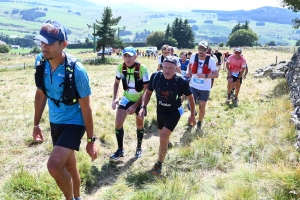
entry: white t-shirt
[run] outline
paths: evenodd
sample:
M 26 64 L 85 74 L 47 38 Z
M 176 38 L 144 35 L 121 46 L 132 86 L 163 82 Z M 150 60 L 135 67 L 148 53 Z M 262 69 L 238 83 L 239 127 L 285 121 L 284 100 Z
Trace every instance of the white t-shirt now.
M 199 90 L 210 91 L 211 87 L 211 78 L 199 78 L 198 79 L 197 74 L 192 74 L 192 77 L 190 82 L 190 86 L 194 88 Z M 216 62 L 214 58 L 212 57 L 210 57 L 208 66 L 211 71 L 217 71 Z M 197 73 L 202 73 L 202 68 L 204 64 L 205 60 L 200 60 L 199 54 L 198 56 L 198 68 Z M 189 64 L 192 66 L 194 64 L 195 58 L 196 53 L 193 53 L 191 56 Z M 189 72 L 189 67 L 188 70 Z

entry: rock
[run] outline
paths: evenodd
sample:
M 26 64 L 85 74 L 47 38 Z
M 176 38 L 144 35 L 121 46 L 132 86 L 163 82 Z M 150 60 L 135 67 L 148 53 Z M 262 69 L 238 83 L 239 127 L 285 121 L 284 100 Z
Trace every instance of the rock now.
M 254 75 L 255 78 L 261 78 L 265 75 L 264 74 L 262 71 L 261 73 L 257 74 Z

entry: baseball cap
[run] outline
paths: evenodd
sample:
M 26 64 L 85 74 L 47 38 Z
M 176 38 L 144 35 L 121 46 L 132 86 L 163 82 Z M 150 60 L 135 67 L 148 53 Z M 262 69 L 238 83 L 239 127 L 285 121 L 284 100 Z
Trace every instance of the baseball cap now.
M 199 42 L 198 46 L 202 46 L 206 48 L 208 48 L 208 44 L 205 40 L 201 40 L 203 41 Z
M 47 44 L 52 44 L 56 42 L 57 41 L 67 41 L 68 39 L 66 28 L 63 25 L 56 21 L 52 20 L 46 20 L 40 30 L 40 35 L 36 36 L 34 39 L 34 40 L 38 40 L 43 42 Z
M 163 63 L 166 62 L 172 63 L 176 65 L 177 63 L 176 58 L 174 56 L 168 55 L 170 56 L 166 56 L 163 61 Z
M 124 48 L 122 56 L 123 55 L 127 54 L 126 53 L 131 56 L 137 55 L 136 54 L 136 50 L 132 47 L 127 47 L 125 48 Z
M 235 47 L 234 52 L 242 52 L 242 49 L 240 48 L 236 48 Z

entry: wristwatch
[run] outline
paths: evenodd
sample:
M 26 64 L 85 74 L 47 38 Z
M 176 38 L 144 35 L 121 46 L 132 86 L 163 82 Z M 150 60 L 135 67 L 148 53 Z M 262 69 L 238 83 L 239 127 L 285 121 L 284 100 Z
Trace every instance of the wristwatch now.
M 146 106 L 142 106 L 141 104 L 140 109 L 145 108 L 146 108 Z
M 96 137 L 94 136 L 90 138 L 87 138 L 87 142 L 94 143 L 96 139 Z
M 208 74 L 205 74 L 205 78 L 208 78 Z

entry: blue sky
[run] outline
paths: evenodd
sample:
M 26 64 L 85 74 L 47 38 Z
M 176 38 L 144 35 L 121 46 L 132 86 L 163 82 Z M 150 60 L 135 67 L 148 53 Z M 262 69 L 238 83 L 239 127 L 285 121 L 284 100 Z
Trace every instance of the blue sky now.
M 182 11 L 189 11 L 193 9 L 217 10 L 249 10 L 265 6 L 281 7 L 280 0 L 241 0 L 211 0 L 207 1 L 203 0 L 193 0 L 187 1 L 171 0 L 173 1 L 167 0 L 132 0 L 128 1 L 120 0 L 109 0 L 107 5 L 103 1 L 95 0 L 87 0 L 101 5 L 112 7 L 126 3 L 135 4 L 151 9 L 154 11 L 160 11 L 158 12 L 171 10 Z

